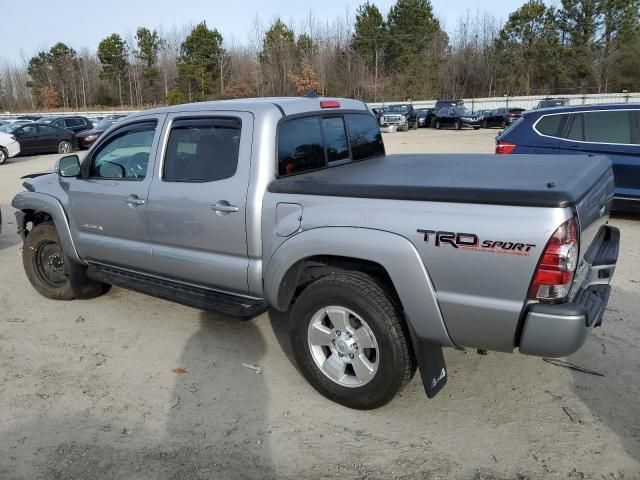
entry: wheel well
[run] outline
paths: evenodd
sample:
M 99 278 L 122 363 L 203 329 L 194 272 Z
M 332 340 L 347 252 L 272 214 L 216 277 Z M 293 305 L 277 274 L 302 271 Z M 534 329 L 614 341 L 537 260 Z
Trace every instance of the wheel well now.
M 22 210 L 23 215 L 22 219 L 18 227 L 18 232 L 23 238 L 27 236 L 32 230 L 36 225 L 46 222 L 52 221 L 52 217 L 47 213 L 34 210 Z
M 287 306 L 293 303 L 303 290 L 317 279 L 336 272 L 355 271 L 365 273 L 381 282 L 401 305 L 398 295 L 392 280 L 385 268 L 378 263 L 368 260 L 339 256 L 322 255 L 305 258 L 299 261 L 290 268 L 283 278 L 278 294 L 278 305 Z

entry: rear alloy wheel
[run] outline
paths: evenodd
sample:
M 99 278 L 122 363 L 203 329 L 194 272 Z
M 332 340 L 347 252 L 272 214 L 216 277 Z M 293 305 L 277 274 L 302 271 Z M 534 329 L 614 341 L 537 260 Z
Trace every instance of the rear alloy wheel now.
M 67 154 L 71 152 L 72 150 L 72 146 L 70 142 L 66 141 L 61 141 L 58 145 L 58 153 L 61 154 Z
M 454 124 L 454 128 L 455 130 L 459 130 L 463 127 L 461 127 L 461 122 L 457 120 Z
M 4 148 L 1 148 L 0 146 L 0 165 L 5 163 L 8 158 L 8 155 Z
M 320 278 L 305 289 L 296 300 L 291 312 L 290 336 L 293 354 L 302 374 L 317 391 L 331 400 L 351 408 L 362 409 L 373 409 L 388 403 L 410 380 L 415 372 L 416 366 L 401 310 L 387 288 L 372 277 L 358 272 L 336 273 Z
M 435 126 L 436 129 L 441 129 L 441 125 L 439 121 L 436 121 Z

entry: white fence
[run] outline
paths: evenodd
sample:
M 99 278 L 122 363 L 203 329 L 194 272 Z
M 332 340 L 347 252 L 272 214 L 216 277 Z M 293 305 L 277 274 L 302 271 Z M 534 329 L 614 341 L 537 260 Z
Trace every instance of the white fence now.
M 613 93 L 609 94 L 562 95 L 550 96 L 543 95 L 529 96 L 498 97 L 482 98 L 467 98 L 463 99 L 466 107 L 474 111 L 484 109 L 493 109 L 505 107 L 532 109 L 536 107 L 539 101 L 549 98 L 565 98 L 569 100 L 568 105 L 575 105 L 605 103 L 621 103 L 640 102 L 640 93 Z M 421 100 L 409 102 L 416 108 L 427 108 L 434 107 L 436 100 Z M 386 106 L 395 103 L 402 103 L 400 102 L 379 102 L 368 104 L 372 107 Z

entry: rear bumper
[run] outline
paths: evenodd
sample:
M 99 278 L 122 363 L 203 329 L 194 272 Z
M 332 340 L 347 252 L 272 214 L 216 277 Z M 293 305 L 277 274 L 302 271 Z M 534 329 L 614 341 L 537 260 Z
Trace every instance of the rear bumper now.
M 585 254 L 584 266 L 579 267 L 576 274 L 579 288 L 570 294 L 572 301 L 560 304 L 532 304 L 527 310 L 519 346 L 520 352 L 529 355 L 552 357 L 560 357 L 569 355 L 577 351 L 584 343 L 589 332 L 594 328 L 601 325 L 604 312 L 607 305 L 611 288 L 609 284 L 612 278 L 618 256 L 620 237 L 618 228 L 605 225 L 599 244 L 595 246 L 597 250 L 593 258 L 588 258 Z

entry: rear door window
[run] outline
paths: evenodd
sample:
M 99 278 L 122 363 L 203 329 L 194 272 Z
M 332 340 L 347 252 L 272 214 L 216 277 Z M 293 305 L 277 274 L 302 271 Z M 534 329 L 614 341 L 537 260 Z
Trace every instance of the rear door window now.
M 238 163 L 241 129 L 241 123 L 239 119 L 233 118 L 202 118 L 198 119 L 184 119 L 176 120 L 172 126 L 167 145 L 164 163 L 163 180 L 173 182 L 208 182 L 226 179 L 235 175 Z
M 567 134 L 566 138 L 570 140 L 580 141 L 584 141 L 584 133 L 583 114 L 576 114 L 572 116 L 571 125 Z
M 583 112 L 585 127 L 584 125 L 585 140 L 588 142 L 601 143 L 626 144 L 631 144 L 631 115 L 632 111 L 623 111 L 609 110 L 611 111 Z

